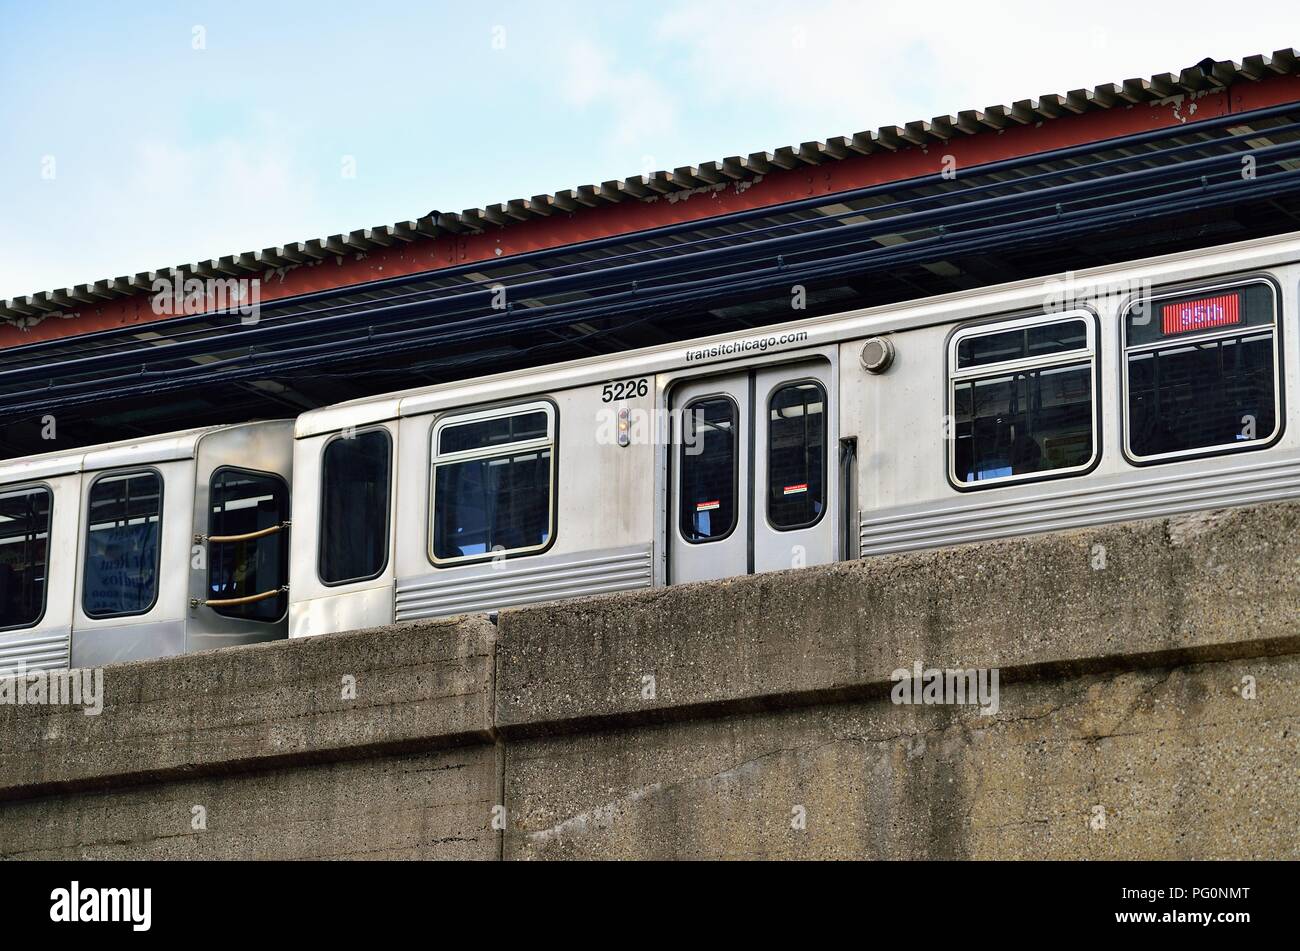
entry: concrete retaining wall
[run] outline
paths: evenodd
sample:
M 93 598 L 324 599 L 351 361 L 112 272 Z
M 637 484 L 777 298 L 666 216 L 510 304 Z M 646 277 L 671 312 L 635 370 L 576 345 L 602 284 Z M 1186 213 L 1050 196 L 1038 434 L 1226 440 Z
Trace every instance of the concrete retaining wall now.
M 430 622 L 109 667 L 104 672 L 104 711 L 93 718 L 68 707 L 0 705 L 0 857 L 427 857 L 431 858 L 800 857 L 1073 858 L 1300 857 L 1300 504 L 1278 504 L 502 612 L 496 627 L 480 617 Z M 891 673 L 919 662 L 927 667 L 997 668 L 998 712 L 973 706 L 894 704 Z

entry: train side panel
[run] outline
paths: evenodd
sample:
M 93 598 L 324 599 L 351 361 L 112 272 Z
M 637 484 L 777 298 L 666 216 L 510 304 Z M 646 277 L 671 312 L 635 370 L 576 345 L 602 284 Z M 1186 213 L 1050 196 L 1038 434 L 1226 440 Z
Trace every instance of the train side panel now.
M 176 569 L 191 562 L 195 461 L 188 458 L 85 472 L 82 476 L 80 511 L 84 513 L 77 537 L 78 597 L 74 598 L 71 666 L 78 668 L 99 667 L 110 663 L 184 653 L 186 640 L 186 605 L 189 571 Z M 93 512 L 102 507 L 111 509 L 102 518 Z M 94 570 L 87 571 L 88 549 L 96 553 L 89 561 Z M 153 557 L 153 570 L 143 563 Z
M 972 426 L 1001 426 L 998 413 L 977 407 L 972 412 L 987 414 L 972 424 L 970 404 L 954 405 L 964 370 L 957 367 L 953 336 L 966 330 L 993 335 L 1023 319 L 1044 316 L 1043 302 L 1028 295 L 1001 312 L 991 310 L 966 320 L 890 334 L 897 358 L 887 373 L 869 373 L 860 363 L 862 339 L 842 345 L 844 435 L 857 439 L 858 550 L 862 557 L 1300 496 L 1300 427 L 1286 424 L 1300 398 L 1297 313 L 1300 267 L 1289 265 L 1261 271 L 1202 273 L 1169 285 L 1139 286 L 1128 292 L 1091 293 L 1043 318 L 1050 323 L 1076 316 L 1096 326 L 1092 347 L 1095 457 L 1061 473 L 1053 469 L 1020 481 L 986 460 L 981 480 L 961 484 L 972 472 L 954 472 L 960 441 L 977 436 Z M 1134 454 L 1138 425 L 1130 416 L 1127 387 L 1142 358 L 1198 349 L 1224 351 L 1220 363 L 1230 384 L 1246 344 L 1254 345 L 1261 368 L 1249 383 L 1233 383 L 1217 411 L 1240 430 L 1202 448 L 1143 457 Z M 1157 343 L 1135 346 L 1131 324 L 1137 302 L 1150 301 L 1156 324 L 1178 304 L 1219 306 L 1223 298 L 1247 288 L 1261 300 L 1267 297 L 1266 284 L 1276 296 L 1276 323 L 1252 335 L 1244 325 L 1207 326 L 1180 338 L 1178 329 L 1146 332 Z M 977 384 L 993 380 L 1005 366 L 1007 378 L 1036 369 L 1032 357 L 991 366 Z M 1157 411 L 1171 425 L 1195 428 L 1196 405 Z M 1199 368 L 1181 381 L 1181 398 L 1206 387 L 1207 404 L 1214 396 L 1211 384 L 1198 382 Z M 1038 373 L 1060 372 L 1069 358 L 1037 364 Z M 1243 320 L 1233 303 L 1223 321 Z M 1050 440 L 1039 439 L 1034 452 L 1051 451 Z
M 397 493 L 398 425 L 394 419 L 295 439 L 293 458 L 292 543 L 290 578 L 289 637 L 295 637 L 380 626 L 392 623 L 395 568 L 395 526 L 409 520 L 405 500 Z M 322 564 L 328 552 L 343 557 L 363 543 L 374 548 L 353 564 Z M 327 454 L 341 477 L 336 491 L 326 492 L 323 483 Z M 371 459 L 370 468 L 363 470 L 356 457 Z M 349 500 L 359 508 L 348 510 Z M 387 496 L 378 503 L 376 493 Z
M 291 505 L 293 446 L 293 421 L 289 420 L 218 429 L 198 441 L 194 505 L 191 528 L 193 539 L 205 539 L 201 556 L 196 546 L 190 559 L 186 651 L 194 651 L 284 638 L 287 634 L 288 593 L 280 590 L 288 583 Z M 230 535 L 262 535 L 239 541 L 215 542 L 207 537 L 215 530 Z
M 457 408 L 403 418 L 399 495 L 402 514 L 397 527 L 397 574 L 394 617 L 397 621 L 486 611 L 576 596 L 644 588 L 653 583 L 655 482 L 654 387 L 652 378 L 538 394 L 501 403 Z M 499 510 L 507 504 L 517 511 L 513 515 Z
M 68 668 L 71 653 L 72 613 L 77 574 L 77 545 L 81 482 L 80 472 L 46 477 L 0 489 L 0 502 L 6 517 L 0 536 L 0 594 L 5 604 L 5 617 L 10 623 L 0 631 L 0 673 Z

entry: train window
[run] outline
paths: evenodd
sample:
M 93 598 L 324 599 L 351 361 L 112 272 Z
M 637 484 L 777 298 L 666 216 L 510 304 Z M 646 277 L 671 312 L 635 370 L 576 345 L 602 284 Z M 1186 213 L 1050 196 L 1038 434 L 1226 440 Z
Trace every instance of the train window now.
M 1271 283 L 1258 281 L 1189 294 L 1163 295 L 1136 302 L 1125 311 L 1125 385 L 1127 409 L 1126 441 L 1130 456 L 1150 461 L 1268 446 L 1281 427 L 1275 293 Z
M 956 364 L 959 369 L 1074 351 L 1087 348 L 1087 321 L 1080 319 L 1027 326 L 1012 330 L 963 336 L 958 343 Z
M 443 565 L 505 554 L 517 554 L 539 551 L 549 546 L 554 534 L 554 409 L 549 404 L 498 412 L 461 421 L 455 417 L 436 426 L 433 453 L 431 557 L 435 564 Z
M 693 544 L 720 540 L 730 535 L 737 523 L 738 448 L 737 441 L 739 414 L 736 404 L 727 396 L 709 396 L 689 402 L 682 413 L 683 433 L 680 470 L 680 530 L 685 540 Z
M 1097 428 L 1094 383 L 1096 376 L 1095 323 L 1082 317 L 1063 318 L 1044 317 L 1019 320 L 991 328 L 978 326 L 959 331 L 950 344 L 950 478 L 959 486 L 977 487 L 1075 473 L 1089 469 L 1097 456 Z
M 287 581 L 288 555 L 288 535 L 281 527 L 289 516 L 288 490 L 283 480 L 273 475 L 225 468 L 217 471 L 211 478 L 209 492 L 208 598 L 217 602 L 249 598 L 259 598 L 244 604 L 212 605 L 213 610 L 224 616 L 253 621 L 274 622 L 284 617 L 288 594 L 280 590 Z
M 147 613 L 156 602 L 158 587 L 162 501 L 162 479 L 156 472 L 145 471 L 99 477 L 90 487 L 87 505 L 87 530 L 82 594 L 84 614 L 92 618 L 116 617 Z
M 359 432 L 352 431 L 331 440 L 324 450 L 322 464 L 320 534 L 318 569 L 321 580 L 330 585 L 366 580 L 379 576 L 387 564 L 388 549 L 391 442 L 387 429 L 373 429 Z
M 546 438 L 548 433 L 548 415 L 544 410 L 445 426 L 440 428 L 438 447 L 438 455 L 483 449 L 504 444 Z
M 52 499 L 50 490 L 43 487 L 0 493 L 0 629 L 28 627 L 38 623 L 44 615 Z
M 825 504 L 826 460 L 826 396 L 822 386 L 814 381 L 784 385 L 776 390 L 769 401 L 768 444 L 768 519 L 773 527 L 780 530 L 808 527 L 820 520 Z

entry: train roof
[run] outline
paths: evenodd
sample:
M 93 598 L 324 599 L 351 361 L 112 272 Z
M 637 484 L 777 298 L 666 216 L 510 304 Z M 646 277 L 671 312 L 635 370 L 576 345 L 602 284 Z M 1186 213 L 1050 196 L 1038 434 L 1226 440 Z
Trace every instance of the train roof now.
M 144 465 L 194 457 L 199 443 L 204 437 L 214 432 L 266 424 L 261 422 L 200 427 L 166 434 L 139 437 L 69 450 L 63 450 L 0 462 L 0 486 L 82 472 L 134 465 Z
M 810 318 L 800 321 L 725 332 L 728 339 L 762 337 L 818 328 L 820 337 L 849 328 L 881 333 L 965 319 L 975 315 L 964 310 L 1026 307 L 1026 291 L 1042 296 L 1045 288 L 1055 282 L 1068 287 L 1075 296 L 1109 287 L 1120 278 L 1168 283 L 1188 278 L 1178 272 L 1222 264 L 1223 271 L 1300 260 L 1300 231 L 1286 234 L 992 286 L 966 290 L 920 300 Z M 685 352 L 719 342 L 719 334 L 694 339 L 477 378 L 430 385 L 344 402 L 309 411 L 296 418 L 295 438 L 304 438 L 398 418 L 517 397 L 543 390 L 554 391 L 635 374 L 647 375 L 686 363 Z M 819 342 L 810 338 L 808 347 Z

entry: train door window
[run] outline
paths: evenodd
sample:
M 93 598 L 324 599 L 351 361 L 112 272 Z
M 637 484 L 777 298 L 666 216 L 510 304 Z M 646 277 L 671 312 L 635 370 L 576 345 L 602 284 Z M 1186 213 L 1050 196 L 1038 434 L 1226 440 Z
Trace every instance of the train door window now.
M 322 463 L 320 534 L 318 569 L 322 583 L 333 585 L 372 579 L 382 573 L 387 564 L 389 547 L 391 440 L 386 428 L 350 432 L 334 438 L 325 446 Z
M 52 495 L 47 487 L 34 487 L 0 494 L 0 630 L 33 626 L 43 617 L 45 609 Z
M 1091 316 L 1047 315 L 961 329 L 950 340 L 948 366 L 950 418 L 949 447 L 949 477 L 958 488 L 977 488 L 1089 471 L 1098 458 L 1096 379 L 1096 325 Z
M 554 476 L 556 423 L 554 407 L 549 402 L 444 419 L 433 429 L 431 561 L 440 566 L 497 556 L 535 553 L 549 547 L 555 532 Z
M 812 380 L 784 385 L 774 391 L 769 401 L 767 487 L 767 516 L 773 528 L 784 530 L 809 527 L 819 521 L 825 507 L 826 475 L 826 396 L 822 385 Z
M 87 505 L 87 531 L 83 577 L 83 610 L 89 618 L 102 618 L 143 614 L 152 608 L 157 599 L 162 515 L 162 479 L 156 472 L 143 471 L 101 476 L 90 487 Z
M 288 490 L 283 480 L 273 475 L 223 467 L 212 475 L 209 491 L 208 599 L 217 602 L 252 599 L 242 604 L 214 604 L 211 609 L 224 616 L 252 621 L 275 622 L 284 616 L 288 594 L 280 589 L 287 582 L 288 540 L 284 525 L 288 518 Z
M 1133 302 L 1124 310 L 1124 369 L 1127 418 L 1126 449 L 1134 461 L 1155 461 L 1266 447 L 1279 434 L 1282 426 L 1276 294 L 1271 282 L 1254 281 L 1188 293 L 1161 295 Z
M 683 438 L 680 459 L 680 493 L 681 532 L 686 541 L 693 543 L 716 541 L 728 537 L 737 524 L 738 476 L 738 437 L 739 411 L 734 401 L 728 396 L 707 396 L 692 401 L 683 408 L 682 419 Z

